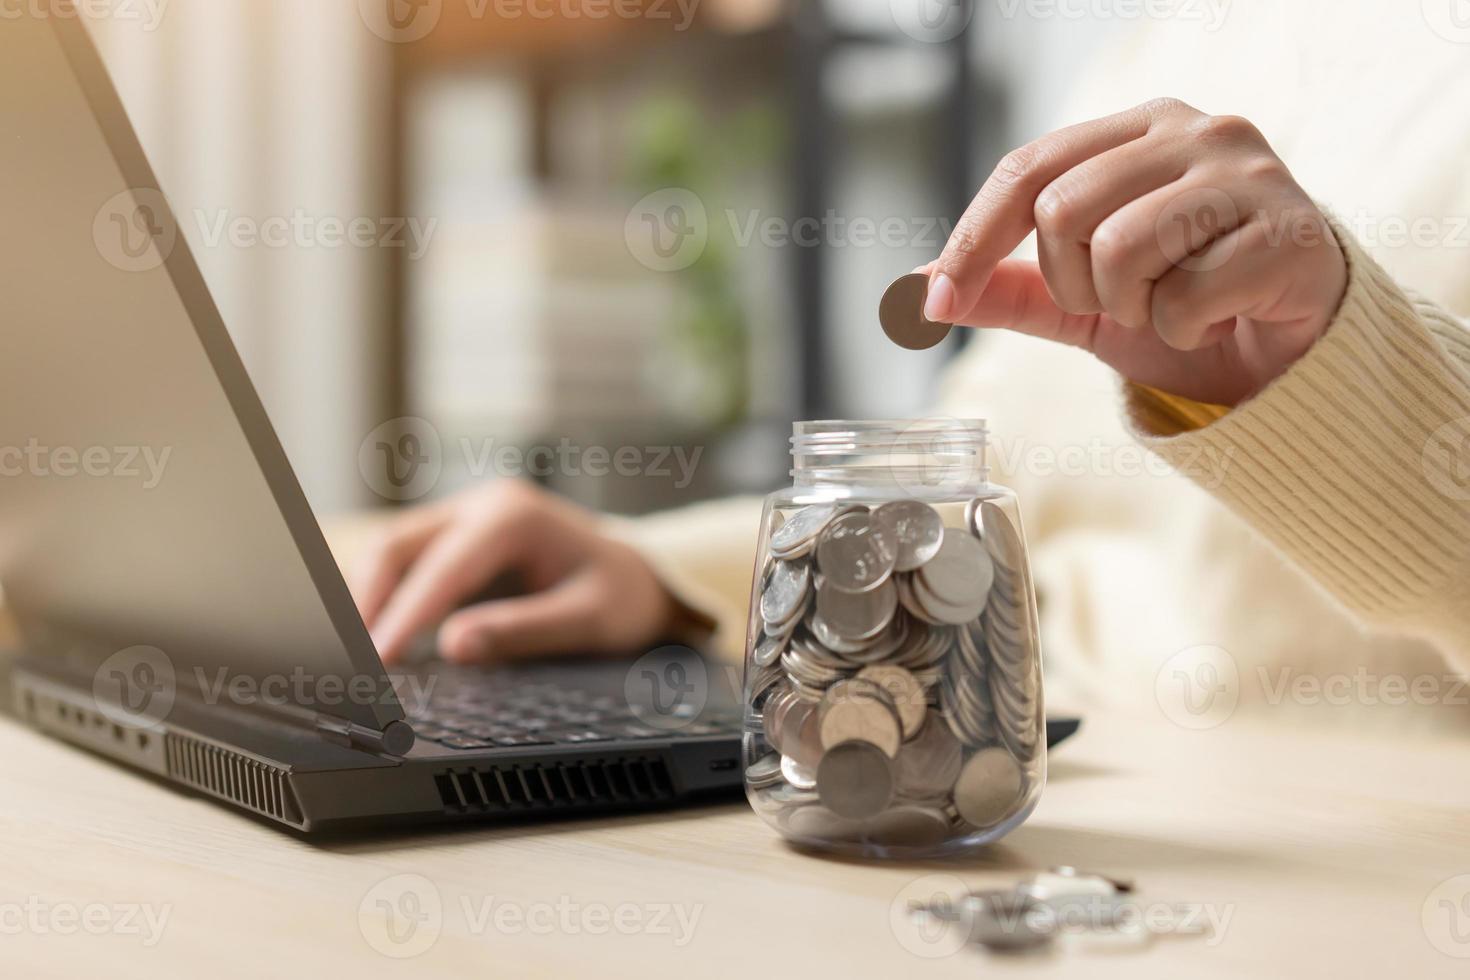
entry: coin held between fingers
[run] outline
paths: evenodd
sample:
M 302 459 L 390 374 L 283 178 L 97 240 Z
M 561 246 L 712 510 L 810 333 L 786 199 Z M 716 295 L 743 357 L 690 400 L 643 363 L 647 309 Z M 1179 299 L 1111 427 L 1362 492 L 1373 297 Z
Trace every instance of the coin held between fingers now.
M 928 277 L 918 273 L 912 273 L 896 279 L 886 290 L 880 302 L 879 317 L 883 331 L 893 343 L 908 350 L 924 350 L 936 346 L 946 338 L 952 328 L 950 324 L 938 323 L 927 318 L 924 313 L 928 297 Z

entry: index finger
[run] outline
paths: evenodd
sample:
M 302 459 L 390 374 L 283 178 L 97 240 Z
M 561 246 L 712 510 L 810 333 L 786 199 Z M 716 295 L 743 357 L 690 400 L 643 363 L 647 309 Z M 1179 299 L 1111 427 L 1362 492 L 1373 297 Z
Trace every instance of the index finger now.
M 1178 101 L 1166 99 L 1149 102 L 1115 115 L 1067 127 L 1011 152 L 1003 158 L 962 216 L 931 271 L 925 317 L 936 322 L 954 323 L 967 317 L 981 296 L 996 266 L 1013 252 L 1035 226 L 1035 202 L 1045 188 L 1065 173 L 1093 157 L 1145 136 L 1157 118 L 1184 108 Z

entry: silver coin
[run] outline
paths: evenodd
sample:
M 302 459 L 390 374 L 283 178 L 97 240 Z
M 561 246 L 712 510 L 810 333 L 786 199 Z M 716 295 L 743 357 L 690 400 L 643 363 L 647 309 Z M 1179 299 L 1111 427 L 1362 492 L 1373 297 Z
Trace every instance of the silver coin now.
M 823 804 L 839 816 L 855 819 L 866 819 L 882 812 L 893 800 L 894 776 L 890 759 L 881 749 L 865 742 L 854 741 L 834 746 L 826 751 L 816 771 L 817 790 Z
M 911 584 L 911 591 L 914 603 L 924 609 L 929 620 L 935 623 L 953 625 L 964 625 L 977 619 L 985 609 L 989 593 L 980 593 L 974 596 L 971 601 L 965 604 L 954 604 L 934 594 L 927 584 L 928 579 L 922 576 L 916 576 Z
M 770 549 L 779 557 L 788 558 L 809 550 L 820 533 L 839 511 L 836 504 L 817 504 L 802 508 L 794 513 L 778 528 L 771 534 Z
M 823 750 L 818 724 L 817 703 L 796 697 L 792 706 L 784 714 L 780 731 L 774 747 L 786 757 L 810 769 L 816 766 L 820 760 Z
M 950 824 L 948 817 L 942 810 L 928 807 L 898 806 L 885 811 L 872 818 L 865 827 L 867 837 L 874 842 L 893 846 L 928 847 L 941 843 L 949 836 Z
M 830 522 L 820 535 L 816 547 L 816 561 L 824 577 L 824 585 L 847 592 L 864 593 L 878 587 L 889 578 L 895 567 L 894 547 L 872 528 L 870 513 L 852 513 L 837 518 Z
M 987 748 L 979 751 L 964 764 L 955 787 L 955 804 L 960 814 L 968 823 L 981 828 L 993 826 L 1017 809 L 1022 799 L 1023 777 L 1019 767 L 1008 751 L 1000 748 Z
M 950 325 L 936 323 L 927 319 L 923 313 L 927 297 L 928 277 L 920 273 L 912 273 L 896 279 L 886 290 L 879 304 L 879 318 L 883 331 L 891 341 L 903 348 L 916 351 L 932 348 L 942 342 L 952 329 Z
M 914 739 L 903 745 L 895 764 L 897 791 L 902 798 L 923 800 L 948 796 L 952 792 L 963 765 L 963 746 L 946 724 L 932 715 Z
M 918 602 L 914 595 L 912 577 L 905 575 L 894 577 L 895 588 L 902 606 L 909 614 L 922 622 L 932 625 L 941 625 L 938 620 L 934 619 L 931 613 Z
M 812 688 L 824 689 L 843 677 L 843 671 L 818 664 L 802 652 L 800 648 L 794 646 L 789 648 L 783 653 L 780 663 L 791 679 Z
M 970 534 L 956 529 L 946 529 L 940 550 L 931 561 L 915 574 L 915 587 L 921 584 L 941 602 L 957 607 L 970 607 L 978 602 L 982 604 L 989 593 L 995 574 L 991 559 L 985 547 Z
M 980 505 L 980 520 L 984 530 L 984 544 L 995 563 L 1009 570 L 1020 569 L 1024 553 L 1020 535 L 1008 516 L 1000 506 L 988 501 L 982 501 Z
M 790 785 L 798 789 L 812 790 L 817 787 L 816 774 L 810 769 L 788 755 L 781 760 L 781 774 L 785 781 Z
M 983 527 L 980 517 L 980 506 L 982 502 L 981 498 L 977 497 L 968 501 L 965 506 L 963 519 L 964 529 L 978 537 L 983 538 Z
M 780 690 L 767 699 L 762 710 L 762 730 L 768 743 L 780 753 L 784 729 L 785 716 L 799 700 L 794 691 L 789 686 Z
M 821 805 L 808 805 L 789 811 L 784 820 L 784 827 L 787 833 L 796 838 L 823 841 L 838 841 L 854 839 L 863 833 L 863 822 L 844 818 Z
M 763 635 L 761 639 L 757 644 L 752 654 L 752 659 L 758 666 L 765 667 L 775 663 L 780 657 L 785 645 L 785 640 L 780 636 L 775 637 Z
M 870 665 L 860 670 L 855 679 L 874 684 L 885 692 L 896 710 L 902 725 L 903 739 L 913 738 L 923 725 L 928 708 L 923 687 L 914 675 L 902 667 L 891 665 Z
M 869 681 L 851 679 L 837 682 L 826 692 L 818 709 L 818 724 L 822 746 L 826 750 L 847 742 L 860 741 L 880 748 L 887 757 L 892 758 L 897 755 L 903 737 L 901 720 L 896 708 L 881 687 Z
M 909 618 L 896 612 L 888 627 L 876 637 L 859 648 L 843 656 L 852 664 L 867 665 L 890 661 L 908 644 L 910 632 Z
M 945 529 L 943 520 L 933 508 L 919 501 L 907 500 L 884 503 L 871 513 L 871 526 L 880 539 L 895 552 L 895 568 L 899 571 L 910 572 L 926 564 L 939 552 Z
M 846 640 L 864 640 L 877 637 L 892 621 L 898 605 L 897 591 L 891 579 L 870 592 L 852 593 L 830 588 L 819 590 L 816 596 L 816 609 L 818 614 Z
M 775 753 L 771 753 L 751 764 L 745 771 L 745 778 L 747 785 L 754 789 L 760 789 L 773 785 L 782 779 L 781 764 L 781 757 Z
M 811 582 L 810 567 L 800 562 L 778 561 L 765 592 L 761 595 L 760 608 L 762 618 L 767 624 L 776 625 L 787 624 L 803 607 Z
M 813 636 L 822 647 L 833 653 L 841 655 L 846 658 L 868 649 L 875 641 L 848 640 L 831 627 L 819 613 L 815 613 L 808 619 L 808 626 Z

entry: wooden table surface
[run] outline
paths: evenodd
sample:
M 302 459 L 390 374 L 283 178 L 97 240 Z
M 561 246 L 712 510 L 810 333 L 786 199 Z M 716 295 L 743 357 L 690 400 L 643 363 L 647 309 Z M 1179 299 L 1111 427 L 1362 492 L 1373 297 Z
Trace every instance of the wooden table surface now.
M 786 847 L 741 803 L 648 816 L 307 842 L 0 720 L 0 946 L 9 976 L 402 976 L 961 977 L 1040 974 L 1177 978 L 1223 976 L 1464 977 L 1470 957 L 1470 745 L 1447 737 L 1396 740 L 1229 724 L 1208 732 L 1184 732 L 1164 721 L 1093 717 L 1080 737 L 1053 755 L 1051 783 L 1034 818 L 1008 839 L 963 861 L 873 864 L 804 855 Z M 1130 952 L 1076 943 L 1041 956 L 1001 958 L 970 947 L 954 951 L 913 928 L 903 911 L 909 898 L 969 887 L 1008 886 L 1025 873 L 1060 863 L 1133 878 L 1142 909 L 1192 908 L 1218 925 L 1214 937 L 1172 937 Z M 383 902 L 400 911 L 394 936 L 384 935 Z
M 1388 736 L 1341 727 L 1294 730 L 1236 716 L 1214 730 L 1183 730 L 1154 713 L 1140 717 L 1096 716 L 1052 757 L 1050 783 L 1034 818 L 1005 840 L 966 859 L 917 863 L 868 863 L 807 855 L 790 849 L 741 802 L 653 815 L 308 841 L 104 762 L 0 718 L 0 960 L 9 977 L 293 976 L 638 977 L 958 977 L 1053 974 L 1104 977 L 1466 977 L 1470 961 L 1470 739 L 1450 733 Z M 970 888 L 1010 886 L 1030 872 L 1064 863 L 1135 880 L 1138 910 L 1213 921 L 1213 936 L 1164 938 L 1131 951 L 1077 940 L 1042 955 L 1001 958 L 917 929 L 905 912 L 910 900 Z M 349 555 L 367 525 L 335 523 L 333 546 Z

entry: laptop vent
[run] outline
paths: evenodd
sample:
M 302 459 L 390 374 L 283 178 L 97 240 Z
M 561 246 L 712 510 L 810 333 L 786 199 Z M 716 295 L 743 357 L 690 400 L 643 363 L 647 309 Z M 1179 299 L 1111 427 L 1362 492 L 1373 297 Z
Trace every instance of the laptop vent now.
M 216 745 L 169 732 L 165 739 L 165 753 L 169 776 L 175 779 L 245 808 L 274 819 L 300 826 L 302 822 L 299 805 L 289 784 L 286 771 Z
M 676 795 L 666 763 L 659 758 L 627 757 L 589 763 L 551 763 L 534 765 L 445 770 L 434 777 L 442 802 L 449 812 L 497 812 L 652 804 L 674 799 Z

